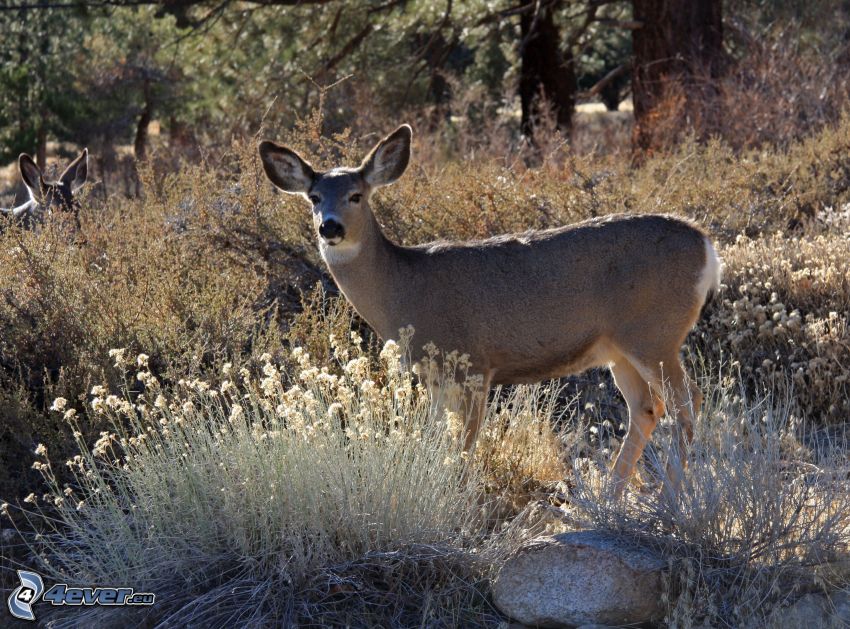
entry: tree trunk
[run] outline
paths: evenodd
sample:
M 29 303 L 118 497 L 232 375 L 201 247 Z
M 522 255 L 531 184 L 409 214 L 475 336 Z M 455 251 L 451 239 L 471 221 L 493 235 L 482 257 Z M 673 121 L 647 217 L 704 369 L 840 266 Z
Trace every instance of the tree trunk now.
M 46 103 L 49 91 L 47 75 L 47 67 L 46 60 L 50 53 L 50 42 L 47 19 L 41 26 L 40 53 L 36 63 L 36 73 L 38 77 L 38 88 L 37 95 L 39 103 L 38 112 L 38 126 L 36 130 L 36 163 L 44 173 L 47 163 L 47 144 L 48 124 L 50 117 L 50 112 Z
M 146 104 L 140 115 L 137 125 L 134 143 L 134 153 L 137 161 L 144 161 L 146 157 L 146 149 L 149 132 L 149 126 L 152 119 L 152 109 L 149 104 Z
M 544 2 L 539 3 L 536 11 L 529 11 L 521 14 L 521 32 L 522 40 L 520 48 L 521 66 L 519 88 L 522 110 L 521 128 L 526 137 L 532 138 L 534 125 L 542 113 L 541 98 L 552 110 L 555 115 L 558 128 L 565 133 L 570 133 L 577 89 L 577 81 L 571 51 L 561 51 L 559 34 L 553 18 L 553 9 L 558 2 Z
M 152 119 L 153 109 L 151 94 L 150 80 L 146 78 L 144 81 L 143 91 L 144 97 L 144 106 L 139 118 L 137 125 L 134 143 L 134 153 L 137 161 L 144 161 L 146 157 L 146 149 L 149 132 L 149 126 Z
M 19 84 L 19 88 L 15 92 L 15 97 L 17 101 L 18 126 L 17 131 L 19 141 L 24 140 L 28 140 L 27 136 L 32 122 L 30 112 L 30 104 L 32 89 L 33 89 L 28 78 L 23 85 Z M 21 27 L 18 34 L 18 53 L 19 55 L 18 64 L 23 67 L 27 65 L 29 58 L 29 49 L 27 39 L 30 30 Z M 21 23 L 26 23 L 26 12 L 22 8 L 17 16 Z M 31 146 L 26 146 L 26 152 L 33 150 Z M 18 148 L 16 145 L 12 150 Z
M 36 162 L 39 168 L 44 172 L 47 164 L 47 135 L 45 115 L 41 115 L 36 134 Z
M 714 91 L 712 80 L 719 76 L 722 54 L 723 35 L 722 28 L 722 0 L 633 0 L 634 19 L 643 25 L 633 33 L 633 49 L 634 59 L 632 82 L 635 121 L 633 148 L 637 154 L 644 154 L 658 148 L 664 140 L 657 136 L 654 124 L 662 113 L 655 110 L 670 93 L 670 87 L 682 87 L 685 114 L 692 124 L 698 107 L 704 112 L 712 111 L 711 101 Z

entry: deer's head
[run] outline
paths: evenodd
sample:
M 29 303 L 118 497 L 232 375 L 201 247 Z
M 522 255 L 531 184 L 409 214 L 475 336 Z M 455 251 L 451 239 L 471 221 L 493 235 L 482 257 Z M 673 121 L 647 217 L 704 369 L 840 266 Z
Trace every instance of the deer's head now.
M 372 191 L 379 187 L 393 183 L 403 174 L 409 162 L 412 131 L 408 125 L 402 125 L 373 148 L 358 167 L 339 167 L 323 172 L 315 170 L 308 162 L 292 149 L 267 141 L 260 142 L 259 151 L 265 172 L 274 185 L 285 192 L 302 195 L 312 203 L 314 223 L 323 255 L 327 252 L 339 259 L 343 251 L 357 252 L 374 219 L 369 208 L 369 199 Z
M 31 200 L 37 206 L 39 213 L 48 213 L 54 211 L 63 211 L 75 213 L 79 210 L 79 203 L 75 197 L 75 193 L 86 183 L 88 169 L 88 154 L 87 149 L 83 149 L 82 153 L 66 168 L 56 181 L 46 181 L 41 170 L 32 158 L 26 154 L 21 154 L 19 158 L 19 166 L 22 178 L 28 190 Z

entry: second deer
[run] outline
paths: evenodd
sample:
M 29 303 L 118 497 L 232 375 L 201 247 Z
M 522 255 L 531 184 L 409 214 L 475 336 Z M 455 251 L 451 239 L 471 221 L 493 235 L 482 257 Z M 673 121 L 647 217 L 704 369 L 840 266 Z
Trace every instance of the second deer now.
M 41 170 L 32 158 L 26 154 L 21 154 L 18 162 L 21 175 L 30 197 L 28 201 L 16 207 L 7 209 L 0 208 L 0 214 L 17 221 L 23 225 L 30 227 L 44 220 L 45 216 L 55 211 L 69 212 L 77 220 L 79 204 L 74 194 L 86 183 L 88 172 L 88 153 L 86 148 L 63 172 L 56 181 L 46 181 Z

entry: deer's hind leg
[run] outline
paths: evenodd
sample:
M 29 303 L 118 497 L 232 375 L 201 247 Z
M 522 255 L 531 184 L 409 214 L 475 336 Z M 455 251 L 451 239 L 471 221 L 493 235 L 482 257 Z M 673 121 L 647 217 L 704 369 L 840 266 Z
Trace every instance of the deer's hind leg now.
M 679 491 L 682 481 L 682 474 L 687 465 L 687 447 L 693 439 L 693 428 L 696 415 L 702 403 L 702 395 L 698 387 L 688 376 L 682 366 L 678 353 L 665 363 L 664 376 L 672 394 L 672 401 L 675 421 L 674 428 L 674 443 L 666 470 L 667 483 L 665 489 L 670 497 L 675 496 Z
M 613 467 L 613 493 L 616 498 L 620 497 L 633 474 L 636 464 L 644 450 L 659 420 L 663 416 L 665 409 L 661 389 L 661 380 L 641 366 L 640 370 L 625 357 L 621 357 L 611 367 L 615 382 L 625 399 L 628 408 L 629 418 L 627 433 Z

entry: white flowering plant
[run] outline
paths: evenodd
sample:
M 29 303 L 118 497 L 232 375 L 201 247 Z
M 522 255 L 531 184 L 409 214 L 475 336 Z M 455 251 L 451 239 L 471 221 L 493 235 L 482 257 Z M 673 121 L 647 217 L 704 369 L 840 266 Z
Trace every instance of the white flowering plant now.
M 380 354 L 380 374 L 362 350 L 349 349 L 336 374 L 316 365 L 305 350 L 295 347 L 290 354 L 296 373 L 283 374 L 270 355 L 261 356 L 262 367 L 257 377 L 247 370 L 233 381 L 230 365 L 221 369 L 221 381 L 183 380 L 167 391 L 151 373 L 144 372 L 145 392 L 134 397 L 112 394 L 101 384 L 92 388 L 89 414 L 112 422 L 91 447 L 84 441 L 76 415 L 67 418 L 80 452 L 65 463 L 75 482 L 60 487 L 43 446 L 36 451 L 38 468 L 50 489 L 45 497 L 61 523 L 61 533 L 43 536 L 39 552 L 47 559 L 40 569 L 53 578 L 72 581 L 93 574 L 98 582 L 130 583 L 156 593 L 170 606 L 198 612 L 182 581 L 188 570 L 208 588 L 234 565 L 247 566 L 238 579 L 252 578 L 256 587 L 295 594 L 325 569 L 379 553 L 429 546 L 469 552 L 482 542 L 488 522 L 488 507 L 481 500 L 481 474 L 461 452 L 459 436 L 447 426 L 446 417 L 435 417 L 428 391 L 407 368 L 403 343 L 388 342 Z M 34 509 L 43 508 L 34 494 L 27 499 Z M 270 614 L 286 614 L 281 601 Z

